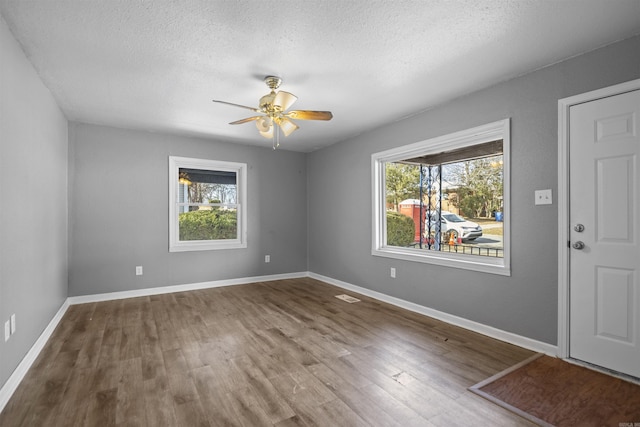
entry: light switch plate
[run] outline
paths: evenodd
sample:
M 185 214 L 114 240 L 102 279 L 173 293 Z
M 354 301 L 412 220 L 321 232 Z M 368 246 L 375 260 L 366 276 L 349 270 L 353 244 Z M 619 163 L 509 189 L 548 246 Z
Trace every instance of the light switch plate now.
M 8 319 L 5 323 L 5 342 L 8 341 L 9 338 L 11 334 L 10 331 L 10 322 Z
M 535 193 L 535 205 L 548 205 L 552 204 L 552 190 L 550 189 L 547 189 L 543 190 L 536 190 Z

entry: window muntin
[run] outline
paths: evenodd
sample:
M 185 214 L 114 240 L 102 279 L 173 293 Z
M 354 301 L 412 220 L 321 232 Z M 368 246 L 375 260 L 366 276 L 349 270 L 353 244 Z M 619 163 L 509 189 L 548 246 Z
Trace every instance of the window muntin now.
M 509 190 L 509 150 L 510 142 L 509 119 L 460 132 L 381 152 L 372 154 L 373 201 L 373 220 L 372 251 L 374 255 L 442 265 L 506 275 L 510 275 Z M 468 190 L 457 186 L 450 177 L 452 169 L 462 166 L 469 167 L 471 161 L 490 169 L 492 177 L 499 177 L 499 183 L 494 179 L 494 195 L 490 204 L 484 201 L 484 215 L 492 217 L 491 232 L 502 237 L 493 236 L 498 243 L 491 250 L 473 242 L 491 240 L 479 238 L 473 224 L 448 221 L 449 215 L 461 213 L 463 205 L 467 210 L 475 204 L 464 205 L 460 196 Z M 397 212 L 410 217 L 414 224 L 415 236 L 411 242 L 398 238 L 397 223 Z M 401 202 L 412 204 L 408 210 L 401 211 Z M 469 221 L 469 215 L 462 214 L 462 221 Z M 387 230 L 387 224 L 391 219 L 393 229 Z M 391 243 L 386 240 L 390 232 Z M 452 232 L 456 240 L 450 239 Z M 394 214 L 392 219 L 389 212 Z
M 171 156 L 169 160 L 170 240 L 169 252 L 241 248 L 246 247 L 246 164 L 220 161 L 187 158 Z

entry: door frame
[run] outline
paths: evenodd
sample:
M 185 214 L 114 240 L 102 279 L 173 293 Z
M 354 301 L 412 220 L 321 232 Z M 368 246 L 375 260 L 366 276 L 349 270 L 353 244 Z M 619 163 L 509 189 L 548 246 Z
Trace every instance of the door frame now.
M 600 99 L 640 89 L 640 78 L 631 81 L 600 89 L 558 100 L 558 234 L 558 325 L 557 356 L 565 359 L 570 357 L 570 336 L 569 332 L 570 322 L 570 290 L 569 286 L 570 276 L 569 262 L 570 250 L 568 243 L 570 241 L 569 230 L 570 225 L 569 220 L 570 207 L 569 190 L 569 128 L 570 108 L 575 105 Z

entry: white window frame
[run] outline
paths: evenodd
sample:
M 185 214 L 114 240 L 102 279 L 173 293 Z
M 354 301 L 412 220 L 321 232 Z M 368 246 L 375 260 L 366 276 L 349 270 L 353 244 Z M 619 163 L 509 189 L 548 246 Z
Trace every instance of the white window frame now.
M 372 210 L 373 214 L 372 229 L 372 255 L 444 266 L 507 276 L 511 276 L 510 262 L 510 118 L 473 128 L 372 154 Z M 398 247 L 386 245 L 386 221 L 385 164 L 425 155 L 434 154 L 484 143 L 501 139 L 503 142 L 503 224 L 504 256 L 500 258 Z
M 169 252 L 177 252 L 211 250 L 247 248 L 247 164 L 233 162 L 192 158 L 169 156 Z M 204 241 L 179 241 L 179 234 L 179 187 L 179 168 L 210 170 L 232 172 L 236 173 L 236 201 L 238 220 L 237 239 L 208 240 Z

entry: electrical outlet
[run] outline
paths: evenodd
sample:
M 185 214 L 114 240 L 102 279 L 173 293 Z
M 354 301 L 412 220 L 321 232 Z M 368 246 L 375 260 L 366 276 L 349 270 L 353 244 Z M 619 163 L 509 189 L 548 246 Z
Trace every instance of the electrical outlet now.
M 265 263 L 270 263 L 270 255 L 265 255 Z
M 535 205 L 548 205 L 552 204 L 552 191 L 551 189 L 548 189 L 544 190 L 536 190 L 535 193 Z
M 392 267 L 390 269 L 390 277 L 392 278 L 396 278 L 396 268 Z
M 16 330 L 16 315 L 14 314 L 13 313 L 10 317 L 10 331 L 11 335 L 15 334 Z
M 136 266 L 136 275 L 139 276 L 143 275 L 143 267 L 141 266 Z
M 8 319 L 5 323 L 5 329 L 4 327 L 5 333 L 5 343 L 9 339 L 11 334 L 10 329 L 10 322 Z

